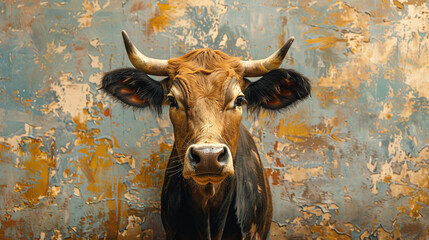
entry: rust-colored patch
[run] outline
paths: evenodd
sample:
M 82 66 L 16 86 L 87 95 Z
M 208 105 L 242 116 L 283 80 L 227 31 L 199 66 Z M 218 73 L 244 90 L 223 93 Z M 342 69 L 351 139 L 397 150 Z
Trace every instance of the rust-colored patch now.
M 420 223 L 410 223 L 408 224 L 404 224 L 401 229 L 401 233 L 402 232 L 406 234 L 424 235 L 424 232 L 425 228 L 424 224 Z
M 278 167 L 285 167 L 285 165 L 281 162 L 282 161 L 278 158 L 275 159 L 276 165 Z
M 0 239 L 5 240 L 9 240 L 22 239 L 22 235 L 17 231 L 11 236 L 12 235 L 7 236 L 6 237 L 5 232 L 7 229 L 18 228 L 26 225 L 26 223 L 25 219 L 20 219 L 16 221 L 17 220 L 8 219 L 4 221 L 3 219 L 0 219 L 0 224 L 1 222 L 2 226 L 0 229 Z
M 279 185 L 281 182 L 280 175 L 280 171 L 276 169 L 267 169 L 265 170 L 268 178 L 272 177 L 272 184 L 275 185 Z
M 108 117 L 112 117 L 110 108 L 106 108 L 104 111 L 104 116 Z
M 142 22 L 142 31 L 144 36 L 149 37 L 153 32 L 154 34 L 154 31 L 152 27 L 150 25 L 150 20 L 149 20 Z
M 142 2 L 138 1 L 140 2 L 135 2 L 131 7 L 130 9 L 130 13 L 136 12 L 142 10 L 143 10 L 143 2 Z
M 7 144 L 1 143 L 0 144 L 0 162 L 5 162 L 6 160 L 7 159 L 8 159 L 8 161 L 11 159 L 7 158 L 6 158 L 3 156 L 3 152 L 9 153 L 11 151 L 11 147 L 6 145 Z

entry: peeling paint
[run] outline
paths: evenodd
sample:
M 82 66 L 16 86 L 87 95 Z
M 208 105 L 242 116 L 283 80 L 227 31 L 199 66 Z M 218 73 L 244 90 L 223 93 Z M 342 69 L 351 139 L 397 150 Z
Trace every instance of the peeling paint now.
M 243 122 L 251 132 L 258 147 L 272 190 L 274 209 L 271 239 L 425 239 L 429 237 L 429 137 L 427 133 L 429 88 L 429 3 L 423 0 L 303 1 L 261 1 L 200 0 L 126 1 L 94 0 L 72 1 L 0 1 L 0 239 L 165 239 L 160 216 L 160 197 L 167 160 L 173 145 L 172 129 L 167 114 L 156 116 L 145 110 L 126 109 L 98 90 L 103 72 L 130 65 L 123 47 L 120 31 L 126 29 L 141 51 L 155 58 L 177 57 L 197 48 L 214 48 L 245 60 L 262 58 L 270 55 L 291 36 L 295 36 L 295 42 L 282 66 L 295 68 L 311 78 L 313 87 L 312 98 L 282 113 L 245 116 Z M 42 222 L 39 216 L 49 216 Z

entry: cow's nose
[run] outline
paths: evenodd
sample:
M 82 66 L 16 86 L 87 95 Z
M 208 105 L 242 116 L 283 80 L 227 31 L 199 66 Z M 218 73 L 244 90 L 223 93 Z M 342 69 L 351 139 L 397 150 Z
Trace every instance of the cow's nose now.
M 188 154 L 189 160 L 191 165 L 195 168 L 196 174 L 221 174 L 222 168 L 228 161 L 229 156 L 228 151 L 226 147 L 222 147 L 192 146 L 189 150 Z

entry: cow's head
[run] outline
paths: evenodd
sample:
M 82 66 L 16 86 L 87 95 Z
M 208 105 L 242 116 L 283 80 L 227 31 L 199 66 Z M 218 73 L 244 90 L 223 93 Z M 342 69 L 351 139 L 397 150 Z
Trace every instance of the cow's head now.
M 293 37 L 280 49 L 266 59 L 254 61 L 242 61 L 237 58 L 229 56 L 222 52 L 209 49 L 194 50 L 181 57 L 165 60 L 152 59 L 142 54 L 130 41 L 127 35 L 123 30 L 123 36 L 129 59 L 136 68 L 128 68 L 115 70 L 105 74 L 102 81 L 102 89 L 127 105 L 140 108 L 149 107 L 157 113 L 161 112 L 163 104 L 169 104 L 169 115 L 174 128 L 175 146 L 180 160 L 183 165 L 183 176 L 188 179 L 192 179 L 200 185 L 222 182 L 226 177 L 234 174 L 234 162 L 239 136 L 239 129 L 244 105 L 253 112 L 258 112 L 263 109 L 276 111 L 287 107 L 307 97 L 310 92 L 309 80 L 294 70 L 278 69 L 293 41 Z M 163 81 L 156 81 L 147 75 L 167 76 Z M 263 76 L 253 83 L 244 77 Z

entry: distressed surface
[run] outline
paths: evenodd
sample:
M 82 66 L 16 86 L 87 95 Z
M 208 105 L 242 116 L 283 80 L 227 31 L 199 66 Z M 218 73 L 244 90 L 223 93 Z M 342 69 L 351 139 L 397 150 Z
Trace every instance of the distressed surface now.
M 136 45 L 146 54 L 158 58 L 176 57 L 196 48 L 208 47 L 247 59 L 267 57 L 290 36 L 295 36 L 295 43 L 283 66 L 291 66 L 313 79 L 313 97 L 283 114 L 248 117 L 243 121 L 254 136 L 270 178 L 274 202 L 274 216 L 270 239 L 424 239 L 429 237 L 429 100 L 429 2 L 420 0 L 306 1 L 262 1 L 200 0 L 126 1 L 104 0 L 69 1 L 24 1 L 0 0 L 0 239 L 159 239 L 164 237 L 159 210 L 163 173 L 173 143 L 171 126 L 167 114 L 158 119 L 148 112 L 126 109 L 97 90 L 101 72 L 130 65 L 123 47 L 120 31 L 126 29 Z

